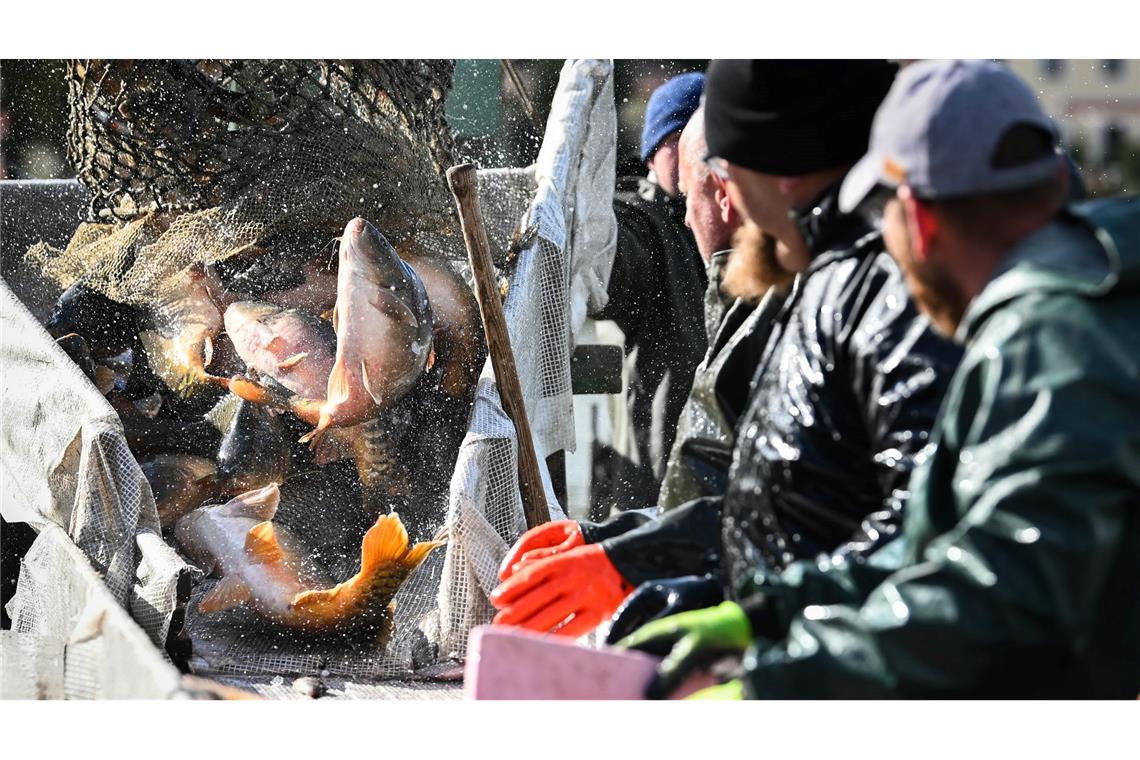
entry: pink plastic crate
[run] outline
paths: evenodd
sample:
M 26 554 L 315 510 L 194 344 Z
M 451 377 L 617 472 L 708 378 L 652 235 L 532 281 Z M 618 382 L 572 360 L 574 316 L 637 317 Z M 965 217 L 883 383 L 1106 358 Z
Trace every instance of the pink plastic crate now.
M 502 699 L 532 700 L 537 699 L 573 700 L 640 700 L 660 659 L 641 652 L 611 648 L 589 649 L 563 637 L 536 634 L 516 628 L 481 626 L 471 630 L 464 678 L 466 698 L 483 700 Z M 677 698 L 714 683 L 712 676 L 703 674 L 689 679 L 677 692 Z

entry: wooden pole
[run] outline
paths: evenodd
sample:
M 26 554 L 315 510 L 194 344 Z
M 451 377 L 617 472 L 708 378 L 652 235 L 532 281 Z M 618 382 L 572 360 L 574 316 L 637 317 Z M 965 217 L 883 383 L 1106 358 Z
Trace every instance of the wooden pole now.
M 539 122 L 536 110 L 527 92 L 524 84 L 513 63 L 510 59 L 500 59 L 501 63 L 520 99 L 524 110 L 535 129 L 538 134 L 542 136 L 543 130 L 543 125 Z
M 478 182 L 475 168 L 471 163 L 451 167 L 447 172 L 447 181 L 456 203 L 475 284 L 475 294 L 481 316 L 490 357 L 503 407 L 515 426 L 518 444 L 518 475 L 525 517 L 528 529 L 549 521 L 549 508 L 546 500 L 507 326 L 494 273 L 489 244 L 482 218 L 477 194 Z

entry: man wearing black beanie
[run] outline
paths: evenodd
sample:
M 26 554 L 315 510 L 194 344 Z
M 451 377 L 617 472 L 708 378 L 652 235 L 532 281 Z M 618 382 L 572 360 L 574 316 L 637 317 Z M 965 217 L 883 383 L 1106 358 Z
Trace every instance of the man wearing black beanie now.
M 525 534 L 513 551 L 512 578 L 491 596 L 496 606 L 527 609 L 527 575 L 549 578 L 556 562 L 568 569 L 580 559 L 592 563 L 593 596 L 617 607 L 633 587 L 641 585 L 617 615 L 608 637 L 612 642 L 652 618 L 726 598 L 732 601 L 694 623 L 720 630 L 750 630 L 749 600 L 736 597 L 737 582 L 757 565 L 779 571 L 793 561 L 837 552 L 854 556 L 894 534 L 915 458 L 924 447 L 961 349 L 938 334 L 917 311 L 896 264 L 884 250 L 881 236 L 860 217 L 839 212 L 837 195 L 845 173 L 866 151 L 872 118 L 893 79 L 896 66 L 880 61 L 713 61 L 707 73 L 705 116 L 710 168 L 724 179 L 734 207 L 778 241 L 776 254 L 785 270 L 798 273 L 760 358 L 745 414 L 740 419 L 726 494 L 686 503 L 664 516 L 629 529 L 631 522 L 566 527 L 566 538 L 556 550 Z M 658 694 L 668 693 L 676 684 L 665 678 L 654 685 Z

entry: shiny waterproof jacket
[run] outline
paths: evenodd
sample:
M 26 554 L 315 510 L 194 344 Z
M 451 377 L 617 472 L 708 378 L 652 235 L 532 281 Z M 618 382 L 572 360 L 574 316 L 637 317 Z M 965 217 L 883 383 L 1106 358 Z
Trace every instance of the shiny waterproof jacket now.
M 707 342 L 711 349 L 727 312 L 731 309 L 737 299 L 728 296 L 722 289 L 722 284 L 731 253 L 731 249 L 714 252 L 711 256 L 706 269 L 707 283 L 704 299 L 704 319 Z M 709 356 L 707 353 L 703 363 L 707 363 Z
M 801 231 L 814 256 L 810 268 L 795 280 L 759 366 L 750 408 L 741 422 L 723 509 L 724 564 L 729 583 L 758 564 L 778 569 L 791 561 L 833 551 L 848 541 L 859 547 L 881 540 L 897 526 L 915 456 L 925 446 L 950 378 L 961 356 L 960 347 L 941 335 L 917 311 L 900 270 L 883 248 L 881 234 L 870 231 L 861 219 L 838 212 L 834 187 L 800 217 Z
M 794 564 L 780 576 L 760 569 L 745 580 L 739 592 L 757 601 L 754 631 L 762 636 L 746 657 L 746 692 L 755 697 L 1021 696 L 1136 697 L 1140 692 L 1140 382 L 1140 199 L 1096 201 L 1077 206 L 1019 244 L 967 311 L 957 336 L 968 346 L 933 434 L 933 451 L 911 477 L 912 492 L 899 537 L 869 555 Z
M 589 527 L 584 534 L 604 536 L 608 556 L 629 583 L 692 574 L 718 573 L 731 593 L 737 578 L 757 565 L 779 569 L 792 560 L 831 552 L 846 544 L 861 550 L 893 533 L 907 495 L 907 481 L 917 453 L 923 448 L 962 349 L 957 344 L 938 335 L 925 317 L 919 316 L 896 264 L 883 250 L 880 234 L 870 231 L 862 219 L 837 212 L 837 184 L 800 215 L 801 232 L 814 257 L 810 268 L 797 277 L 772 326 L 770 336 L 756 370 L 746 414 L 739 421 L 732 465 L 724 498 L 702 498 L 679 507 L 657 521 L 616 537 Z
M 735 442 L 736 425 L 747 404 L 752 377 L 769 335 L 773 318 L 783 304 L 784 294 L 773 289 L 756 306 L 737 299 L 723 315 L 710 343 L 708 354 L 696 370 L 690 395 L 680 415 L 676 438 L 657 501 L 662 510 L 668 511 L 697 498 L 722 495 L 725 490 Z M 706 315 L 708 319 L 711 299 L 706 297 Z
M 633 432 L 631 450 L 618 450 L 622 458 L 611 485 L 618 510 L 649 506 L 659 487 L 675 437 L 677 421 L 689 393 L 695 369 L 708 349 L 702 308 L 707 284 L 706 268 L 690 230 L 684 224 L 685 202 L 668 196 L 660 187 L 645 178 L 623 177 L 619 178 L 613 204 L 618 226 L 617 248 L 608 286 L 609 303 L 594 319 L 613 320 L 625 334 L 629 385 L 629 416 Z

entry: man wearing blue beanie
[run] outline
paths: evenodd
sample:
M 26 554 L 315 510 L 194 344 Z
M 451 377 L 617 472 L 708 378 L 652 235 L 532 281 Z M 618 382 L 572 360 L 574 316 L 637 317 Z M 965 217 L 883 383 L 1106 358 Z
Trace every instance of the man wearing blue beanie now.
M 674 77 L 659 87 L 652 93 L 647 105 L 641 140 L 640 158 L 650 169 L 650 176 L 669 196 L 678 197 L 678 145 L 680 133 L 699 105 L 704 86 L 704 73 L 693 72 Z
M 629 383 L 625 407 L 616 411 L 627 419 L 614 427 L 630 434 L 615 439 L 612 448 L 602 446 L 594 453 L 595 471 L 591 510 L 595 516 L 650 505 L 659 490 L 676 432 L 677 422 L 689 393 L 695 371 L 708 347 L 703 318 L 707 271 L 693 235 L 685 224 L 686 205 L 678 190 L 678 136 L 698 107 L 705 82 L 703 73 L 685 73 L 670 79 L 653 91 L 647 105 L 639 155 L 649 169 L 649 176 L 619 176 L 613 204 L 618 224 L 618 244 L 608 289 L 609 304 L 593 318 L 614 321 L 624 333 Z

